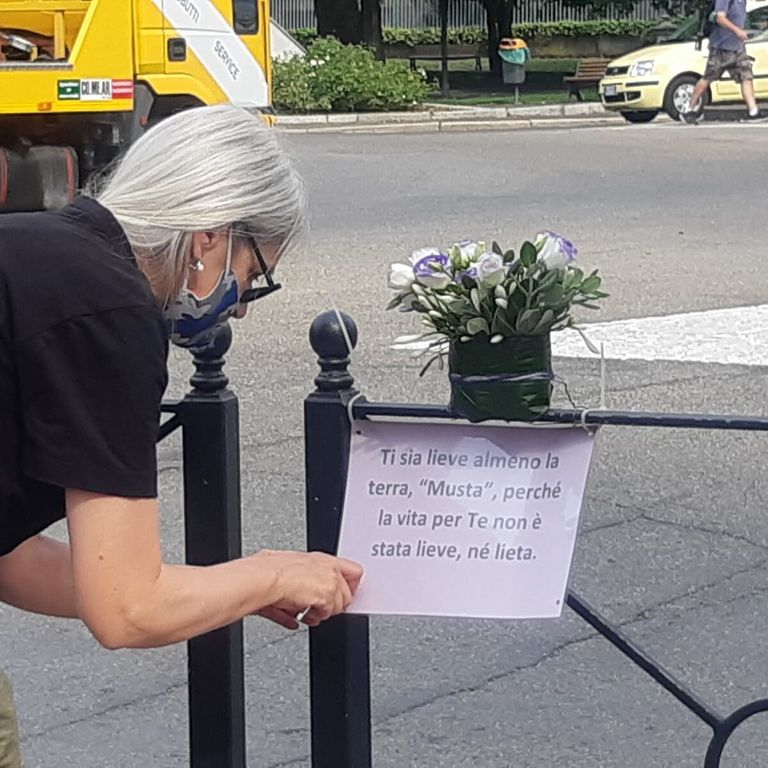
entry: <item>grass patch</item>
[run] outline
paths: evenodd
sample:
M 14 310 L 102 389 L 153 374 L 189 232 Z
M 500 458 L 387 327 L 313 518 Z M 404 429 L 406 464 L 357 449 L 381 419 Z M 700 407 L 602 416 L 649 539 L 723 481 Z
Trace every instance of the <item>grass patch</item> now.
M 429 96 L 429 102 L 456 106 L 505 106 L 514 104 L 514 92 L 509 92 L 466 96 L 451 96 L 444 98 L 438 95 Z M 527 92 L 521 90 L 519 104 L 530 105 L 564 103 L 569 101 L 567 93 L 563 91 Z M 582 90 L 583 101 L 594 102 L 599 100 L 596 90 Z
M 514 87 L 503 84 L 497 76 L 487 70 L 488 61 L 483 59 L 484 71 L 477 71 L 473 61 L 448 61 L 451 95 L 446 98 L 439 96 L 441 64 L 436 61 L 417 62 L 427 73 L 433 93 L 428 100 L 433 103 L 462 106 L 493 106 L 514 104 Z M 527 64 L 526 81 L 520 88 L 520 104 L 530 105 L 563 103 L 569 101 L 568 94 L 563 84 L 563 76 L 576 72 L 577 60 L 568 58 L 547 59 L 543 58 L 532 58 Z M 585 101 L 599 101 L 597 93 L 595 89 L 586 89 L 581 92 Z

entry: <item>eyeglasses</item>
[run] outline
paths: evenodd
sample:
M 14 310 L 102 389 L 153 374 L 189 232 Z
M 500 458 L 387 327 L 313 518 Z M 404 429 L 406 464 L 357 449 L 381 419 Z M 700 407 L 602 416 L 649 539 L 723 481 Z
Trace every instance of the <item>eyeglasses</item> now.
M 256 286 L 245 290 L 240 297 L 240 303 L 249 303 L 265 297 L 281 288 L 281 284 L 274 281 L 256 240 L 246 224 L 235 224 L 236 232 L 246 239 L 258 263 L 260 271 L 260 275 L 253 279 L 257 280 L 263 277 L 267 285 Z

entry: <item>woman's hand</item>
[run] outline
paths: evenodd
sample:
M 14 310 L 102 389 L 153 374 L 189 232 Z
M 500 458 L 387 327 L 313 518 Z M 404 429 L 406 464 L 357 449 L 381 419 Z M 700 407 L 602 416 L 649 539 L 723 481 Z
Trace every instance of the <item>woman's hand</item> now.
M 263 558 L 265 566 L 276 568 L 277 589 L 280 597 L 275 603 L 257 613 L 291 630 L 298 627 L 296 616 L 311 607 L 301 621 L 310 626 L 316 626 L 326 619 L 343 612 L 351 603 L 363 574 L 362 566 L 349 560 L 317 552 L 310 553 L 264 550 L 252 556 L 256 558 Z

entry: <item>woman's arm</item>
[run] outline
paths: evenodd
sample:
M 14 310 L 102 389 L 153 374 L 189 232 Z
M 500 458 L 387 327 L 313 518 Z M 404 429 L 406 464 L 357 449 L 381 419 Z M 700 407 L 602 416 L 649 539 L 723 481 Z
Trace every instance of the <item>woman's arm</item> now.
M 312 624 L 346 609 L 363 573 L 355 563 L 317 553 L 265 552 L 218 565 L 203 567 L 164 564 L 161 552 L 157 500 L 105 496 L 71 489 L 66 494 L 74 581 L 78 613 L 97 639 L 105 648 L 154 647 L 182 641 L 237 621 L 247 615 L 270 609 L 295 614 L 312 605 Z
M 44 536 L 36 536 L 21 544 L 9 554 L 0 558 L 0 601 L 31 612 L 67 618 L 78 617 L 76 604 L 69 545 Z

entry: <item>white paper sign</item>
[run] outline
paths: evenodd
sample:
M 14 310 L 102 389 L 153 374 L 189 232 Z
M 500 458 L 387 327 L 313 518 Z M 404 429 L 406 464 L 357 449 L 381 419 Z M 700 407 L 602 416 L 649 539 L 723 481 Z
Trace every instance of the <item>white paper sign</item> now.
M 353 431 L 346 495 L 338 553 L 363 564 L 366 574 L 349 612 L 354 613 L 509 618 L 560 617 L 568 578 L 594 440 L 594 436 L 581 428 L 535 428 L 430 424 L 358 422 Z

